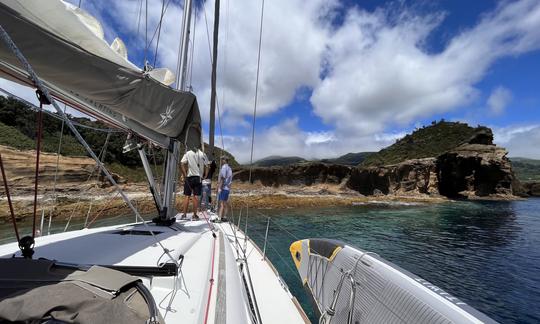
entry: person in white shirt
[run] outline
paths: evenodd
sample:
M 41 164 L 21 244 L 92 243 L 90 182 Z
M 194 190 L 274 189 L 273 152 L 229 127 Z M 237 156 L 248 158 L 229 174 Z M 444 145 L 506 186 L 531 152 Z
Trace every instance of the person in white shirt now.
M 193 220 L 198 220 L 199 218 L 197 214 L 199 205 L 198 198 L 201 194 L 202 187 L 201 180 L 202 177 L 206 177 L 207 167 L 209 163 L 205 154 L 200 149 L 193 147 L 185 153 L 181 160 L 181 169 L 184 180 L 184 193 L 183 212 L 182 219 L 186 218 L 189 203 L 189 199 L 193 194 Z
M 218 198 L 221 205 L 219 211 L 219 216 L 221 221 L 227 221 L 226 216 L 227 216 L 227 212 L 229 208 L 229 204 L 228 200 L 232 182 L 232 170 L 228 164 L 228 157 L 224 156 L 221 158 L 222 166 L 219 174 L 218 181 Z

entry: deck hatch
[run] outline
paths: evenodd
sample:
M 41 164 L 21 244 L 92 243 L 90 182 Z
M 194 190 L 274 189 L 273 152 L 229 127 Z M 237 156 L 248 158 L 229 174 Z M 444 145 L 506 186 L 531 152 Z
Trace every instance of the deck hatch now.
M 121 230 L 117 231 L 111 232 L 111 234 L 126 235 L 134 235 L 151 236 L 152 234 L 157 235 L 163 233 L 162 231 L 151 231 L 153 232 L 142 230 Z

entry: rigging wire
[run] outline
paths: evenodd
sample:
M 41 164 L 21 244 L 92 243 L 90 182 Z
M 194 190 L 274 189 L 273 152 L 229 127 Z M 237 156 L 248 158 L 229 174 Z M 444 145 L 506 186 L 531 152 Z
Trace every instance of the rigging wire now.
M 98 164 L 102 172 L 103 172 L 114 188 L 121 196 L 124 201 L 129 207 L 131 211 L 135 214 L 136 218 L 141 220 L 143 226 L 148 230 L 155 242 L 164 252 L 174 264 L 178 267 L 179 265 L 178 261 L 170 254 L 170 250 L 165 247 L 148 225 L 128 197 L 124 192 L 107 168 L 103 165 L 79 132 L 63 112 L 58 105 L 42 82 L 38 77 L 29 63 L 4 28 L 0 24 L 0 38 L 8 49 L 13 53 L 29 75 L 29 78 L 35 86 L 35 87 L 41 91 L 46 98 L 53 106 L 57 112 L 59 114 L 64 118 L 69 128 L 88 153 Z M 30 253 L 22 248 L 22 252 L 25 257 Z M 34 253 L 30 246 L 30 252 Z
M 106 155 L 106 152 L 109 141 L 111 134 L 112 133 L 108 133 L 104 144 L 102 150 L 102 152 L 100 158 L 101 163 L 103 163 L 105 159 Z M 91 200 L 89 206 L 87 213 L 86 219 L 85 220 L 84 227 L 86 227 L 91 210 L 94 200 Z M 99 179 L 99 174 L 98 176 L 98 181 Z
M 91 225 L 96 221 L 98 217 L 102 215 L 103 213 L 112 203 L 118 196 L 119 195 L 118 192 L 110 199 L 109 199 L 108 203 L 101 208 L 101 209 L 96 215 L 86 226 L 86 228 L 90 228 Z M 124 215 L 119 216 L 122 217 L 124 217 Z
M 84 184 L 88 183 L 93 176 L 96 171 L 99 170 L 99 163 L 103 164 L 102 161 L 107 143 L 108 143 L 109 137 L 110 134 L 108 134 L 104 144 L 102 147 L 98 156 L 98 161 L 96 161 L 96 165 L 92 171 L 91 172 L 87 179 L 83 184 Z M 75 203 L 71 213 L 70 217 L 69 217 L 64 229 L 64 232 L 66 232 L 74 215 L 76 210 L 80 203 L 83 195 L 79 195 L 79 196 L 76 203 Z
M 160 20 L 154 31 L 150 40 L 147 40 L 148 36 L 146 34 L 145 47 L 145 52 L 149 51 L 150 46 L 160 31 L 161 30 L 162 20 L 168 8 L 171 1 L 172 0 L 168 0 L 164 7 L 160 16 Z M 153 56 L 157 55 L 157 48 L 159 44 L 159 39 L 156 46 L 156 54 Z M 155 65 L 155 60 L 154 63 Z
M 264 9 L 264 5 L 265 1 L 262 0 L 261 12 L 260 21 L 259 40 L 258 51 L 257 68 L 256 79 L 255 92 L 254 105 L 252 127 L 251 149 L 250 156 L 249 181 L 250 184 L 252 180 L 253 156 L 255 136 L 255 127 L 257 110 L 258 96 L 258 91 L 260 71 L 261 51 L 263 27 Z
M 77 122 L 73 120 L 70 120 L 73 125 L 79 127 L 96 131 L 102 132 L 125 133 L 125 131 L 120 129 L 104 128 L 99 128 L 86 125 Z M 0 87 L 0 92 L 2 92 L 10 98 L 15 99 L 22 102 L 28 106 L 28 108 L 38 113 L 39 108 L 32 103 L 22 98 L 17 96 L 10 92 Z M 64 118 L 57 114 L 47 110 L 43 110 L 44 113 L 51 117 L 64 122 Z M 65 114 L 65 108 L 64 111 Z
M 137 32 L 137 39 L 140 33 L 140 28 L 142 12 L 142 6 L 143 0 L 139 0 L 139 6 L 138 15 Z
M 226 34 L 225 41 L 224 58 L 223 71 L 222 75 L 225 75 L 227 71 L 228 61 L 228 51 L 229 29 L 229 12 L 230 0 L 227 0 L 227 7 Z M 221 118 L 220 105 L 218 100 L 217 104 L 218 116 L 218 126 L 219 124 L 221 142 L 222 150 L 221 154 L 222 156 L 225 149 L 223 134 L 223 130 L 221 122 Z M 221 106 L 225 108 L 226 87 L 224 85 L 222 88 L 221 102 Z M 221 161 L 221 156 L 220 159 Z
M 192 82 L 193 80 L 193 74 L 194 56 L 194 52 L 196 36 L 196 30 L 197 6 L 195 6 L 194 9 L 194 16 L 195 16 L 193 20 L 193 33 L 191 50 L 191 54 L 189 68 L 189 76 L 190 74 L 189 80 L 189 84 L 190 84 L 189 88 L 192 92 L 193 88 Z
M 160 35 L 161 33 L 162 23 L 164 15 L 165 4 L 165 0 L 162 0 L 161 14 L 160 19 L 158 25 L 158 32 L 157 37 L 156 46 L 154 54 L 154 59 L 153 64 L 154 68 L 156 66 L 158 49 L 159 47 Z
M 53 190 L 52 194 L 54 198 L 53 199 L 52 207 L 49 211 L 49 219 L 48 226 L 47 235 L 50 235 L 50 231 L 52 220 L 53 212 L 57 202 L 57 197 L 56 188 L 58 175 L 59 165 L 59 161 L 61 150 L 63 137 L 63 133 L 65 124 L 65 120 L 62 120 L 60 135 L 59 142 L 56 159 L 55 173 L 54 175 Z M 66 104 L 64 104 L 64 113 L 65 115 L 66 108 Z
M 147 62 L 147 54 L 149 46 L 148 39 L 148 0 L 145 0 L 145 43 L 144 58 L 143 67 L 144 65 L 144 70 L 146 70 Z
M 36 230 L 37 203 L 38 188 L 39 172 L 39 163 L 40 159 L 41 145 L 43 129 L 43 105 L 46 99 L 40 90 L 38 90 L 37 95 L 40 102 L 40 107 L 37 118 L 36 146 L 36 162 L 35 167 L 34 190 L 33 215 L 32 238 L 35 238 Z

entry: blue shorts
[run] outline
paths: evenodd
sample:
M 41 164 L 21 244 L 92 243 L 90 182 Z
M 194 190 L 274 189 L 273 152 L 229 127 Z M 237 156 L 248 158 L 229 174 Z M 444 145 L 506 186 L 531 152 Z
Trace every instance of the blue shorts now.
M 229 196 L 229 192 L 231 191 L 228 190 L 221 190 L 219 197 L 219 200 L 222 201 L 228 201 Z

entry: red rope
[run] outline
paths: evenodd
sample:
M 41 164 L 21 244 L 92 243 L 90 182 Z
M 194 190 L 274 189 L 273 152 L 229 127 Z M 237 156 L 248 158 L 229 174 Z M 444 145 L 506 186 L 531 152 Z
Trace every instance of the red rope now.
M 40 94 L 38 94 L 38 98 L 40 101 L 40 109 L 38 113 L 36 143 L 36 159 L 35 176 L 34 197 L 33 216 L 33 220 L 32 237 L 35 238 L 36 228 L 37 204 L 38 184 L 39 170 L 39 166 L 41 143 L 42 133 L 43 129 L 42 125 L 43 115 L 42 111 L 43 109 L 43 103 Z
M 7 177 L 6 177 L 2 158 L 0 152 L 0 167 L 3 179 L 4 185 L 5 190 L 8 203 L 12 220 L 16 237 L 19 243 L 20 239 L 17 226 L 14 212 L 8 186 L 7 181 Z
M 215 259 L 216 241 L 218 241 L 214 238 L 211 261 L 211 268 L 210 283 L 208 296 L 205 314 L 204 324 L 206 324 L 207 323 L 210 307 L 211 298 L 213 289 L 214 281 L 214 269 Z

